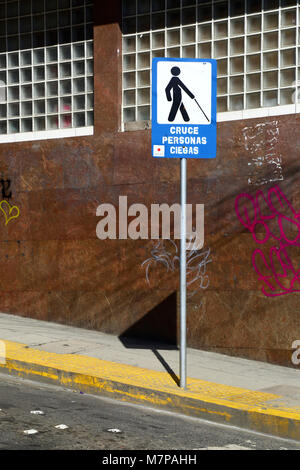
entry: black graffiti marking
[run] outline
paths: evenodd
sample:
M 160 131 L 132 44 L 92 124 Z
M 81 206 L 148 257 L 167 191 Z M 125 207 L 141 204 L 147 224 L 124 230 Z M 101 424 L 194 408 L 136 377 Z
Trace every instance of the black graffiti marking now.
M 7 180 L 2 179 L 1 178 L 0 183 L 2 187 L 2 199 L 11 199 L 12 195 L 12 194 L 11 190 L 8 194 L 8 190 L 10 189 L 11 184 L 11 180 L 7 179 Z

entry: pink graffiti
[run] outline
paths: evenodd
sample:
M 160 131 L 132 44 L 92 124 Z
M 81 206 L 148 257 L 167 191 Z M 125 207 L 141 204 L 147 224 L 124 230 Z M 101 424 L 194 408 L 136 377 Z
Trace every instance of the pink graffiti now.
M 267 297 L 274 297 L 296 292 L 300 292 L 300 269 L 295 267 L 295 263 L 291 259 L 290 252 L 300 246 L 300 212 L 296 212 L 293 206 L 278 186 L 274 186 L 268 190 L 266 197 L 262 191 L 257 191 L 254 197 L 244 192 L 236 197 L 235 208 L 236 214 L 241 224 L 251 232 L 253 239 L 260 247 L 255 250 L 252 255 L 252 260 L 253 266 L 259 278 L 264 284 L 262 291 Z M 264 246 L 267 253 L 261 251 Z M 269 247 L 270 243 L 274 245 Z

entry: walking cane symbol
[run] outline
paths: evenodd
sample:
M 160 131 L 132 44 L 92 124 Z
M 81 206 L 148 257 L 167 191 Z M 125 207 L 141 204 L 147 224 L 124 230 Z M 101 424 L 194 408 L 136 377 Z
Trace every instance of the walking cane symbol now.
M 198 102 L 196 98 L 194 98 L 195 101 L 200 109 L 204 115 L 208 122 L 210 122 L 207 116 Z

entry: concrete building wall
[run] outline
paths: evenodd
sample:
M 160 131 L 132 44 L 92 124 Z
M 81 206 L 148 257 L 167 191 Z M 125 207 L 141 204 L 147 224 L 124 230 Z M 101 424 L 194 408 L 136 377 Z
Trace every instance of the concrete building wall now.
M 96 209 L 100 203 L 112 203 L 117 207 L 120 194 L 128 196 L 128 203 L 172 203 L 180 201 L 180 160 L 152 159 L 149 130 L 121 132 L 121 108 L 122 34 L 120 26 L 120 2 L 112 2 L 109 6 L 98 1 L 95 8 L 94 44 L 95 74 L 95 131 L 93 136 L 8 144 L 0 144 L 0 177 L 11 180 L 12 197 L 9 204 L 19 206 L 20 216 L 5 225 L 5 218 L 1 218 L 1 252 L 0 311 L 19 315 L 94 329 L 115 334 L 122 334 L 131 328 L 141 334 L 168 340 L 175 339 L 179 272 L 176 263 L 173 271 L 157 260 L 153 252 L 154 242 L 143 240 L 99 240 L 96 236 Z M 300 211 L 299 168 L 299 115 L 276 116 L 218 123 L 218 151 L 216 160 L 188 160 L 188 203 L 205 204 L 205 250 L 210 249 L 211 262 L 207 264 L 209 287 L 203 291 L 196 282 L 192 285 L 188 302 L 188 346 L 291 366 L 292 342 L 300 338 L 299 293 L 290 291 L 300 289 L 296 273 L 299 268 L 300 255 L 297 243 L 298 229 L 296 215 L 282 196 L 281 203 L 276 200 L 276 192 L 269 193 L 273 209 L 260 202 L 253 205 L 249 196 L 240 199 L 240 221 L 234 205 L 242 193 L 253 196 L 260 190 L 267 198 L 270 189 L 277 185 L 296 211 Z M 263 207 L 261 214 L 275 236 L 264 243 L 259 243 L 267 236 L 263 224 L 256 225 L 257 241 L 244 225 L 262 221 L 257 207 Z M 254 269 L 251 255 L 258 248 L 265 254 L 266 265 L 259 268 L 266 277 L 264 283 Z M 172 261 L 176 255 L 174 246 L 167 242 L 158 251 L 158 256 L 168 256 Z M 280 240 L 285 246 L 280 254 L 286 266 L 274 261 L 274 247 L 280 248 Z M 147 264 L 150 284 L 146 280 Z

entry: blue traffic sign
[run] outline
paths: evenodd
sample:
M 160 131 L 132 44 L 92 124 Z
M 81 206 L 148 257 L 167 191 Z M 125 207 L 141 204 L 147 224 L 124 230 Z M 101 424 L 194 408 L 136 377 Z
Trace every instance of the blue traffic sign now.
M 216 110 L 217 78 L 217 64 L 215 59 L 188 59 L 154 58 L 152 64 L 152 156 L 160 158 L 216 158 Z

